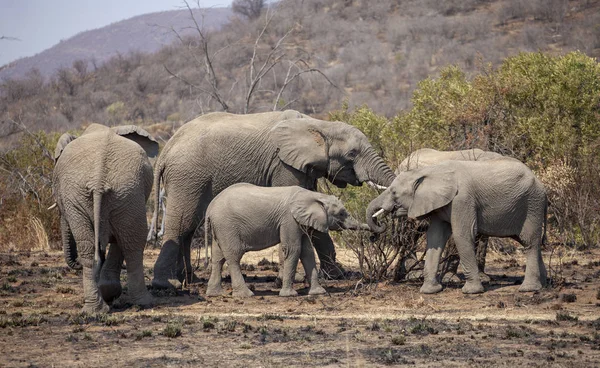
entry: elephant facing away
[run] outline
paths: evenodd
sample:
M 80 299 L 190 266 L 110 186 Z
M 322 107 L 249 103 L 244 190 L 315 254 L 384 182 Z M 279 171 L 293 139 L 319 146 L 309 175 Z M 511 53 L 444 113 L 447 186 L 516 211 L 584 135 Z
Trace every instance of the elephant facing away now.
M 245 252 L 261 250 L 281 243 L 284 256 L 282 286 L 279 296 L 294 296 L 298 293 L 291 287 L 299 258 L 301 259 L 310 287 L 309 294 L 325 294 L 325 289 L 319 285 L 314 253 L 309 235 L 313 231 L 324 233 L 330 230 L 369 230 L 368 225 L 360 223 L 349 215 L 341 201 L 337 197 L 308 190 L 297 186 L 281 187 L 262 187 L 244 183 L 231 185 L 213 199 L 207 209 L 205 232 L 212 231 L 212 271 L 206 293 L 208 297 L 222 295 L 221 280 L 222 265 L 227 261 L 231 277 L 234 296 L 245 297 L 255 295 L 245 284 L 240 268 L 240 261 Z M 207 233 L 204 241 L 208 239 Z
M 439 164 L 441 162 L 449 160 L 458 161 L 483 161 L 503 159 L 514 160 L 513 158 L 507 157 L 497 153 L 489 151 L 484 151 L 479 148 L 453 151 L 443 151 L 427 148 L 423 148 L 412 152 L 409 156 L 404 159 L 395 171 L 396 175 L 402 172 Z M 489 240 L 487 236 L 478 236 L 475 244 L 475 248 L 478 267 L 480 274 L 480 278 L 485 281 L 489 281 L 489 276 L 485 274 L 485 259 Z M 457 263 L 451 267 L 451 271 L 456 272 Z M 411 262 L 416 262 L 416 259 L 412 259 Z M 449 241 L 453 244 L 452 237 Z
M 143 267 L 143 253 L 147 228 L 145 204 L 152 187 L 153 171 L 148 159 L 158 154 L 158 143 L 143 129 L 131 125 L 110 128 L 99 124 L 92 124 L 78 137 L 65 133 L 58 141 L 55 152 L 55 167 L 53 173 L 53 191 L 60 213 L 62 238 L 66 261 L 70 267 L 83 267 L 84 306 L 83 310 L 89 312 L 107 312 L 110 307 L 106 304 L 121 295 L 120 275 L 122 263 L 126 261 L 128 280 L 128 291 L 133 303 L 148 306 L 153 301 L 145 286 Z M 110 242 L 107 257 L 105 250 Z
M 204 222 L 205 212 L 211 200 L 222 191 L 233 184 L 244 182 L 266 187 L 295 185 L 315 191 L 317 179 L 326 178 L 340 188 L 349 184 L 359 186 L 365 181 L 388 187 L 396 176 L 375 151 L 364 134 L 356 128 L 341 122 L 329 122 L 315 119 L 291 110 L 281 112 L 273 112 L 242 115 L 219 112 L 204 115 L 183 125 L 166 144 L 155 166 L 154 183 L 157 195 L 155 208 L 158 208 L 159 185 L 162 180 L 167 195 L 165 229 L 162 248 L 154 268 L 153 286 L 159 288 L 180 287 L 183 280 L 191 281 L 193 275 L 190 260 L 190 244 L 195 229 Z M 335 275 L 336 270 L 334 246 L 328 232 L 312 231 L 312 242 L 319 256 L 321 268 L 326 273 Z
M 474 242 L 477 234 L 489 236 L 514 238 L 525 247 L 527 254 L 525 277 L 519 291 L 538 291 L 546 284 L 546 271 L 541 254 L 541 246 L 546 227 L 547 197 L 543 185 L 525 165 L 516 160 L 492 160 L 488 161 L 445 161 L 440 164 L 400 173 L 389 188 L 372 201 L 367 209 L 367 222 L 374 232 L 379 233 L 385 231 L 385 226 L 377 223 L 376 217 L 381 213 L 393 213 L 397 216 L 407 215 L 412 218 L 430 218 L 430 225 L 427 231 L 427 251 L 425 259 L 423 293 L 433 293 L 441 291 L 442 287 L 437 278 L 437 271 L 441 255 L 449 236 L 453 235 L 467 281 L 462 289 L 464 293 L 479 293 L 484 291 L 478 272 L 474 250 Z

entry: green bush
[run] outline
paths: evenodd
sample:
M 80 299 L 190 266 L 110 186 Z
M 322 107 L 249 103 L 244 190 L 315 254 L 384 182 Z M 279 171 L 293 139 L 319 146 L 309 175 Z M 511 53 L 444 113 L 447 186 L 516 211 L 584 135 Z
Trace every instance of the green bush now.
M 550 202 L 549 215 L 550 241 L 577 247 L 598 245 L 600 238 L 600 165 L 600 63 L 577 51 L 560 56 L 538 53 L 524 53 L 508 58 L 497 68 L 484 64 L 477 74 L 469 78 L 459 67 L 451 66 L 442 69 L 439 76 L 421 81 L 412 98 L 412 108 L 390 119 L 377 115 L 365 105 L 351 112 L 345 102 L 341 110 L 330 113 L 330 119 L 345 121 L 362 130 L 387 163 L 394 169 L 411 151 L 426 147 L 444 150 L 479 148 L 515 157 L 531 167 L 546 186 Z M 407 249 L 417 246 L 404 243 L 414 238 L 404 235 L 404 239 L 398 240 L 406 224 L 393 223 L 398 233 L 389 232 L 384 235 L 385 244 L 365 245 L 364 234 L 341 234 L 335 240 L 355 248 L 361 262 L 371 262 L 363 272 L 376 278 L 388 275 L 394 259 L 403 259 Z M 322 183 L 321 187 L 342 198 L 350 212 L 359 218 L 364 218 L 364 210 L 377 193 L 372 189 L 363 187 L 338 190 Z M 369 267 L 380 268 L 375 272 L 369 271 Z

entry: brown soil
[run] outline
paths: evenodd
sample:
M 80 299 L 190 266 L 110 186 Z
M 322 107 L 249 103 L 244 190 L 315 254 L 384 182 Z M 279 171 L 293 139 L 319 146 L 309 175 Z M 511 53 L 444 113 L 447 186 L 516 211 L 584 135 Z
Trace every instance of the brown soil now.
M 585 254 L 577 253 L 564 257 L 560 287 L 549 288 L 537 293 L 517 293 L 518 283 L 522 280 L 524 261 L 520 256 L 492 255 L 487 270 L 494 278 L 482 295 L 462 295 L 460 282 L 450 283 L 438 295 L 421 295 L 418 281 L 399 284 L 366 284 L 357 280 L 331 281 L 323 282 L 330 294 L 317 297 L 308 296 L 302 284 L 296 284 L 301 296 L 281 299 L 272 285 L 275 274 L 273 265 L 258 266 L 258 260 L 265 256 L 268 260 L 277 259 L 270 250 L 247 259 L 247 280 L 256 293 L 255 297 L 241 300 L 228 296 L 208 299 L 204 297 L 204 281 L 176 295 L 155 291 L 156 303 L 154 308 L 142 310 L 119 300 L 110 315 L 89 316 L 80 313 L 82 298 L 81 275 L 66 268 L 60 252 L 0 254 L 0 367 L 85 367 L 108 366 L 153 367 L 168 366 L 277 367 L 300 366 L 355 367 L 406 364 L 427 367 L 482 367 L 547 366 L 592 367 L 600 365 L 600 250 Z M 147 250 L 145 263 L 150 281 L 152 265 L 158 254 L 158 250 Z M 209 274 L 198 270 L 197 275 L 205 281 Z M 347 266 L 353 257 L 341 254 Z

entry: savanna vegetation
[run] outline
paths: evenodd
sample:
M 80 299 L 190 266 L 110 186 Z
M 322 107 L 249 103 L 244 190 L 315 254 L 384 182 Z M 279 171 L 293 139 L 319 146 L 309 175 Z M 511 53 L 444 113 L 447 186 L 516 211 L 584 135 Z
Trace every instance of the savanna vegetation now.
M 515 157 L 527 163 L 545 183 L 551 200 L 549 244 L 562 244 L 577 250 L 594 246 L 599 242 L 599 149 L 600 69 L 594 57 L 599 53 L 596 1 L 426 1 L 378 1 L 375 5 L 360 1 L 311 0 L 303 2 L 283 1 L 268 9 L 262 3 L 260 17 L 252 7 L 244 10 L 219 32 L 205 32 L 201 17 L 189 17 L 196 36 L 180 36 L 179 41 L 153 54 L 124 54 L 93 68 L 85 61 L 78 61 L 47 79 L 33 69 L 25 79 L 4 79 L 0 84 L 0 109 L 4 150 L 0 160 L 1 200 L 0 247 L 8 248 L 59 247 L 57 213 L 45 210 L 53 204 L 49 184 L 53 164 L 51 154 L 59 132 L 77 129 L 92 121 L 112 125 L 128 122 L 143 125 L 165 141 L 180 124 L 203 112 L 222 110 L 239 113 L 292 108 L 317 117 L 346 121 L 360 128 L 393 168 L 411 151 L 425 146 L 440 149 L 482 148 Z M 363 247 L 366 240 L 349 234 L 338 240 L 364 254 L 364 248 L 374 252 L 368 258 L 380 260 L 375 265 L 364 264 L 364 272 L 377 278 L 390 276 L 393 261 L 406 252 L 396 246 L 414 238 L 398 240 L 398 232 L 384 236 L 377 247 Z M 365 187 L 335 191 L 359 217 L 376 192 Z

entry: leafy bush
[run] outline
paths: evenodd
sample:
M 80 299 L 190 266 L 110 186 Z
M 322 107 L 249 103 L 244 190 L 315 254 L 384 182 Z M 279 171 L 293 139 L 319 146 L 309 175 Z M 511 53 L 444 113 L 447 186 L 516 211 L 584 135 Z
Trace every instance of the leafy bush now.
M 441 70 L 439 77 L 422 80 L 412 98 L 412 108 L 390 119 L 376 114 L 366 106 L 350 111 L 345 103 L 340 111 L 330 113 L 330 119 L 345 121 L 361 129 L 368 137 L 375 148 L 394 170 L 410 151 L 425 147 L 447 150 L 479 148 L 514 157 L 524 162 L 535 171 L 546 187 L 550 202 L 549 215 L 549 238 L 556 243 L 578 247 L 593 246 L 600 242 L 600 151 L 600 65 L 592 58 L 577 51 L 561 56 L 554 56 L 542 53 L 524 53 L 508 58 L 496 70 L 489 65 L 481 66 L 479 73 L 470 78 L 458 67 L 450 66 Z M 362 270 L 364 274 L 376 278 L 389 276 L 394 262 L 403 262 L 409 253 L 401 249 L 415 250 L 418 244 L 411 242 L 417 226 L 412 226 L 408 236 L 401 223 L 393 223 L 388 229 L 400 229 L 399 233 L 387 232 L 380 240 L 384 244 L 367 245 L 361 234 L 342 234 L 335 239 L 354 248 L 360 260 L 371 263 Z M 344 189 L 326 188 L 344 201 L 349 211 L 359 218 L 363 218 L 364 209 L 377 194 L 373 189 L 361 187 Z M 400 232 L 404 238 L 399 240 Z

